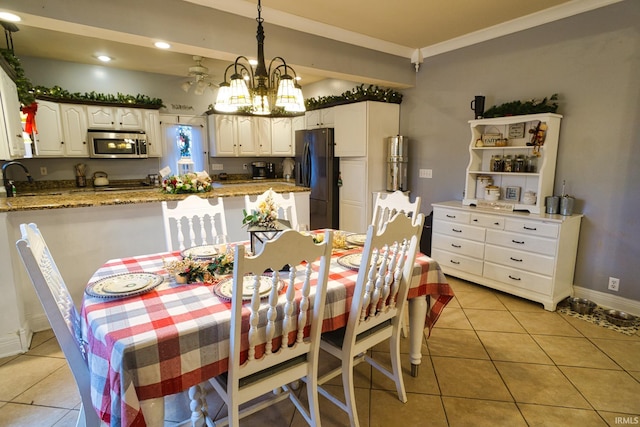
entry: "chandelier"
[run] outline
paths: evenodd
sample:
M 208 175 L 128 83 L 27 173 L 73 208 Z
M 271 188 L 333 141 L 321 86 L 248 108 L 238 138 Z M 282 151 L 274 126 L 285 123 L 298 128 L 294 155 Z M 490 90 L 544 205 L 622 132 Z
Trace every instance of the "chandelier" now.
M 242 109 L 257 115 L 271 115 L 271 106 L 280 107 L 287 112 L 305 112 L 304 101 L 301 88 L 295 80 L 296 74 L 292 67 L 288 66 L 283 58 L 278 56 L 271 60 L 268 69 L 265 64 L 264 53 L 264 33 L 261 15 L 261 2 L 258 0 L 257 35 L 258 59 L 254 70 L 249 60 L 244 56 L 240 56 L 226 68 L 224 75 L 224 81 L 220 83 L 214 110 L 222 112 L 236 112 Z M 233 67 L 233 73 L 227 82 L 227 74 Z

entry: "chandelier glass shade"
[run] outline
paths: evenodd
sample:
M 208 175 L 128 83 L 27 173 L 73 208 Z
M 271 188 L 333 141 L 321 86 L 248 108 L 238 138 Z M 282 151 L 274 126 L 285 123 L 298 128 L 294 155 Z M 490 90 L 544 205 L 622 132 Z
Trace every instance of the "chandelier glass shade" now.
M 224 74 L 224 81 L 220 84 L 215 104 L 214 109 L 221 112 L 235 112 L 239 110 L 244 110 L 256 115 L 269 115 L 273 106 L 282 108 L 288 112 L 304 112 L 305 108 L 301 87 L 295 82 L 296 74 L 292 67 L 288 66 L 283 58 L 278 56 L 272 59 L 267 69 L 264 58 L 264 32 L 262 24 L 260 0 L 258 0 L 257 34 L 258 54 L 257 64 L 254 69 L 245 56 L 239 56 L 234 63 L 228 66 Z M 227 82 L 227 72 L 233 70 L 231 75 Z

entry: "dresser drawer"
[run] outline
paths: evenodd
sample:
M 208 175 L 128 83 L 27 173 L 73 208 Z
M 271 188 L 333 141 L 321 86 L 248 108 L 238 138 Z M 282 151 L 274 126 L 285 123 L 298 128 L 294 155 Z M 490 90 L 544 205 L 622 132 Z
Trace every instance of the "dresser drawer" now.
M 485 238 L 485 228 L 472 226 L 465 224 L 435 220 L 433 222 L 433 233 L 438 233 L 466 239 L 484 242 Z
M 556 252 L 557 241 L 553 239 L 544 238 L 496 230 L 487 230 L 486 241 L 488 243 L 525 251 L 530 251 L 551 256 L 555 256 Z
M 488 262 L 484 262 L 484 277 L 504 283 L 520 288 L 546 295 L 551 295 L 553 282 L 551 277 L 536 274 L 502 266 Z
M 450 222 L 465 223 L 469 223 L 470 213 L 451 209 L 435 208 L 433 217 L 434 221 L 437 220 L 441 220 Z
M 535 221 L 519 220 L 520 219 L 507 218 L 504 229 L 507 231 L 511 231 L 519 233 L 523 233 L 536 236 L 543 237 L 557 238 L 559 234 L 559 224 Z
M 534 272 L 543 275 L 553 276 L 555 261 L 554 257 L 547 256 L 530 252 L 517 250 L 509 248 L 487 244 L 485 248 L 485 254 L 484 259 L 490 262 L 503 265 L 509 267 Z
M 475 225 L 496 229 L 504 229 L 505 225 L 505 218 L 497 216 L 472 213 L 470 217 L 470 224 Z
M 444 250 L 458 254 L 465 255 L 476 258 L 482 259 L 484 255 L 484 243 L 455 237 L 442 234 L 434 233 L 432 237 L 432 247 Z
M 432 249 L 431 257 L 437 261 L 446 273 L 449 268 L 475 275 L 482 276 L 483 266 L 483 261 L 479 259 L 476 259 L 462 255 L 456 254 L 438 249 Z

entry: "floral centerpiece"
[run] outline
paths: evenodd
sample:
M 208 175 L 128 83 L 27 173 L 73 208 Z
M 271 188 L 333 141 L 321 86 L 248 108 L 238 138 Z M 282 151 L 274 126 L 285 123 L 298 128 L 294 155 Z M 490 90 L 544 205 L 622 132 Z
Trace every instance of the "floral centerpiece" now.
M 247 227 L 254 226 L 259 226 L 267 228 L 275 229 L 276 227 L 275 221 L 278 219 L 278 210 L 279 206 L 275 203 L 273 195 L 274 193 L 272 189 L 269 189 L 262 197 L 258 199 L 257 206 L 257 210 L 253 208 L 249 214 L 244 208 L 243 211 L 244 218 L 243 219 L 242 225 Z
M 164 179 L 162 183 L 162 191 L 166 193 L 176 194 L 191 193 L 207 192 L 211 190 L 211 179 L 206 171 L 191 173 L 184 175 L 173 175 Z
M 218 255 L 210 259 L 197 259 L 190 256 L 167 263 L 166 261 L 164 267 L 167 272 L 175 277 L 177 283 L 183 284 L 200 282 L 209 283 L 216 283 L 216 276 L 229 274 L 233 272 L 234 260 L 234 256 L 233 251 L 227 250 L 226 252 Z

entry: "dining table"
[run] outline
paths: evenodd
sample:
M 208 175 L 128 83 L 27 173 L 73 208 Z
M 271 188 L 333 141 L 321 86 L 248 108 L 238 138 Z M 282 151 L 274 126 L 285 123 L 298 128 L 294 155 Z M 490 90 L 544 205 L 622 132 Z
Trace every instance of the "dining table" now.
M 188 390 L 191 400 L 191 422 L 194 426 L 203 425 L 206 417 L 206 404 L 201 392 L 200 384 L 227 371 L 231 312 L 231 301 L 219 292 L 217 280 L 207 283 L 178 284 L 166 270 L 168 263 L 182 259 L 181 251 L 141 255 L 109 260 L 96 271 L 89 280 L 81 306 L 81 338 L 91 374 L 90 382 L 93 405 L 103 423 L 113 426 L 150 426 L 148 412 L 145 420 L 145 402 L 161 402 L 154 407 L 164 412 L 161 398 Z M 411 374 L 417 375 L 422 356 L 421 349 L 426 327 L 429 335 L 443 310 L 454 294 L 437 262 L 420 252 L 416 259 L 408 295 Z M 332 251 L 323 326 L 323 333 L 345 327 L 358 270 L 340 261 L 347 255 L 361 251 L 362 247 L 346 246 Z M 109 278 L 142 272 L 161 276 L 160 284 L 144 292 L 120 295 L 102 294 L 94 292 Z M 248 246 L 250 242 L 238 242 L 229 245 L 243 244 Z

